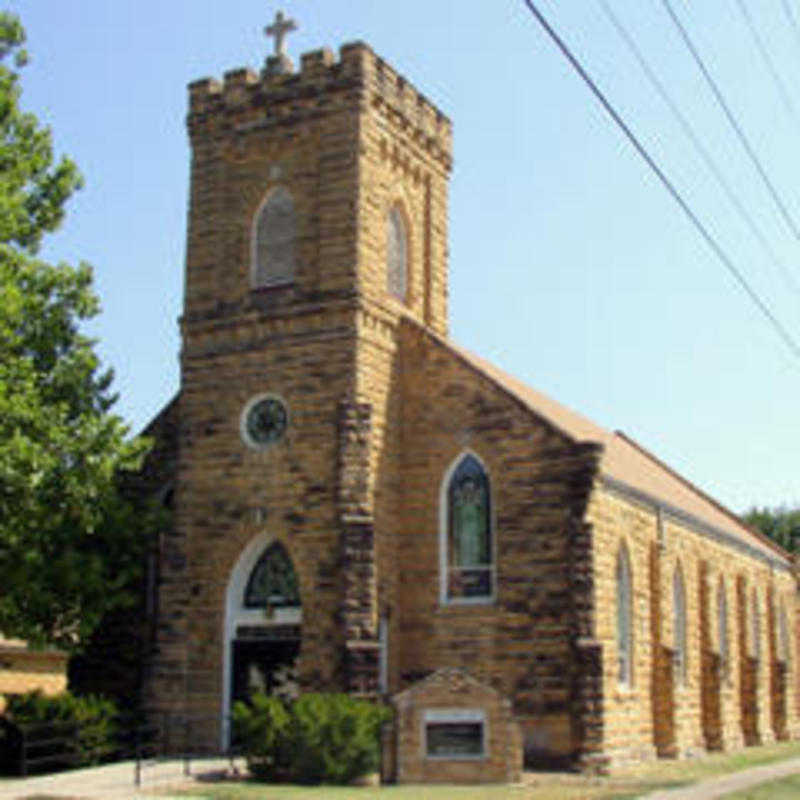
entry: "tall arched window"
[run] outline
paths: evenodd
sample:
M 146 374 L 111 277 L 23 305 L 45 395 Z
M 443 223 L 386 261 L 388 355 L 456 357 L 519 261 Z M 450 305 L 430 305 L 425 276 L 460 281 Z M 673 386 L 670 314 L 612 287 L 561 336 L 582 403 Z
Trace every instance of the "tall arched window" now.
M 720 663 L 719 667 L 721 677 L 726 678 L 729 673 L 729 650 L 728 627 L 727 599 L 724 579 L 721 578 L 718 588 L 717 599 L 717 614 L 718 636 L 719 655 Z
M 252 284 L 255 288 L 290 283 L 294 278 L 295 270 L 296 220 L 293 200 L 287 189 L 281 186 L 270 193 L 256 214 L 253 231 L 252 274 Z
M 485 470 L 479 460 L 471 454 L 465 454 L 459 461 L 446 480 L 443 499 L 444 509 L 442 540 L 443 600 L 461 602 L 489 600 L 493 595 L 494 576 L 490 482 Z
M 780 602 L 778 616 L 778 635 L 779 639 L 778 646 L 778 660 L 785 664 L 788 664 L 790 651 L 790 638 L 788 621 L 785 608 L 782 602 Z
M 627 548 L 623 545 L 620 549 L 617 560 L 616 576 L 617 602 L 617 639 L 618 661 L 618 680 L 621 685 L 632 685 L 633 663 L 632 587 L 631 570 Z
M 681 685 L 685 685 L 687 678 L 687 630 L 685 585 L 680 565 L 675 570 L 673 581 L 673 618 L 674 636 L 675 668 L 677 681 Z
M 243 605 L 247 609 L 264 608 L 300 607 L 300 599 L 297 578 L 290 558 L 284 546 L 278 542 L 274 542 L 266 548 L 251 572 L 244 592 Z
M 758 595 L 754 588 L 752 598 L 752 612 L 751 616 L 752 626 L 752 655 L 758 668 L 760 663 L 761 655 L 761 629 L 760 608 L 758 600 Z
M 387 291 L 396 298 L 405 301 L 407 296 L 408 282 L 408 234 L 404 216 L 398 205 L 393 205 L 388 213 L 386 223 L 387 253 Z

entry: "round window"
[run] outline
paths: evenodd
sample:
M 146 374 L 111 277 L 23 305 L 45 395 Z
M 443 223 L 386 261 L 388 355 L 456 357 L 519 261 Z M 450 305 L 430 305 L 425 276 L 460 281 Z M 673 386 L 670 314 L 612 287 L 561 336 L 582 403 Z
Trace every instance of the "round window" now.
M 255 448 L 263 448 L 281 439 L 286 430 L 288 418 L 285 406 L 281 400 L 273 396 L 262 396 L 249 402 L 243 411 L 241 430 L 243 438 L 248 445 Z

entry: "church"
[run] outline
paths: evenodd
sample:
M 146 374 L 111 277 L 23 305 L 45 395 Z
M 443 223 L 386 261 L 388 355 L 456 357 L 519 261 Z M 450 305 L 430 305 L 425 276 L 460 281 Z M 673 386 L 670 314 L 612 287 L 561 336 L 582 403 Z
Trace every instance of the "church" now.
M 232 704 L 258 690 L 289 696 L 302 691 L 343 691 L 393 704 L 396 720 L 384 737 L 384 778 L 404 782 L 514 781 L 525 763 L 603 771 L 626 762 L 739 748 L 800 735 L 795 570 L 790 556 L 623 433 L 601 428 L 457 345 L 448 336 L 448 182 L 452 167 L 452 121 L 362 41 L 304 53 L 297 69 L 285 52 L 284 37 L 295 25 L 280 14 L 270 29 L 276 48 L 260 72 L 240 68 L 190 84 L 187 125 L 192 151 L 179 393 L 145 430 L 156 442 L 141 476 L 150 493 L 172 509 L 172 525 L 159 536 L 149 571 L 149 607 L 154 617 L 153 650 L 145 681 L 145 701 L 152 712 L 184 720 L 198 743 L 227 747 Z

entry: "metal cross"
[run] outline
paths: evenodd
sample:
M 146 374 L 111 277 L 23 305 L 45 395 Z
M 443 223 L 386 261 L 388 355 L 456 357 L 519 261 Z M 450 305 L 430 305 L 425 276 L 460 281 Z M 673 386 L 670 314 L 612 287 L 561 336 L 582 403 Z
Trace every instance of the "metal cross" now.
M 274 23 L 265 28 L 265 34 L 269 37 L 274 37 L 275 41 L 274 46 L 274 56 L 278 57 L 285 56 L 285 41 L 286 34 L 297 29 L 297 23 L 292 19 L 285 18 L 282 11 L 277 11 Z

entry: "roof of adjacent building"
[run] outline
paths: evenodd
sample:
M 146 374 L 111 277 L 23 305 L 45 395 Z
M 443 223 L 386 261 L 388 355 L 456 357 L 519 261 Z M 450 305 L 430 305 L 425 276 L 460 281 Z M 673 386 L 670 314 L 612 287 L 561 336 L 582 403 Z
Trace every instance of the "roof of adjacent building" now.
M 469 366 L 489 379 L 554 428 L 573 441 L 599 444 L 602 448 L 600 463 L 601 476 L 610 486 L 628 490 L 660 506 L 667 512 L 680 512 L 687 522 L 706 526 L 748 549 L 752 549 L 771 560 L 778 560 L 789 566 L 791 557 L 782 547 L 746 524 L 734 513 L 676 472 L 621 431 L 609 431 L 531 387 L 484 359 L 427 330 L 435 340 L 451 351 Z

